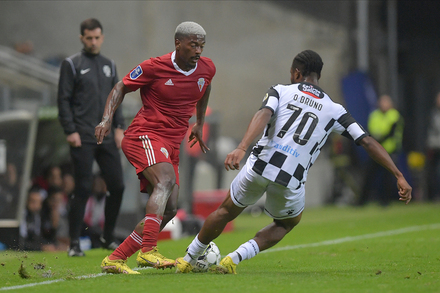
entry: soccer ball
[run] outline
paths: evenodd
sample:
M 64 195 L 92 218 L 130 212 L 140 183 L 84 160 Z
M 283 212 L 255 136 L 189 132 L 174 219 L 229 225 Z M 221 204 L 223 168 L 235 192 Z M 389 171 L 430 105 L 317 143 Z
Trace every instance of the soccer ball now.
M 218 247 L 214 242 L 210 242 L 209 244 L 202 255 L 198 257 L 198 258 L 193 270 L 195 272 L 204 272 L 208 271 L 209 267 L 213 265 L 217 265 L 220 263 L 221 257 L 220 251 Z

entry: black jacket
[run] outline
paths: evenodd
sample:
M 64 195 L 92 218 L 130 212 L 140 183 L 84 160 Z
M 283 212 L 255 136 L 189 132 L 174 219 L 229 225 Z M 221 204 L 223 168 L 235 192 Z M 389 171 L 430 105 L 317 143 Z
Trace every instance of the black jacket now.
M 95 55 L 87 53 L 83 51 L 65 59 L 61 64 L 58 93 L 58 100 L 59 120 L 66 135 L 76 132 L 80 133 L 82 143 L 97 143 L 94 136 L 95 130 L 95 126 L 101 122 L 107 98 L 114 85 L 118 82 L 118 78 L 115 65 L 113 61 L 99 54 Z M 113 128 L 126 128 L 122 114 L 122 109 L 120 105 L 116 111 L 113 120 Z M 113 131 L 104 139 L 103 143 L 108 143 L 114 141 Z

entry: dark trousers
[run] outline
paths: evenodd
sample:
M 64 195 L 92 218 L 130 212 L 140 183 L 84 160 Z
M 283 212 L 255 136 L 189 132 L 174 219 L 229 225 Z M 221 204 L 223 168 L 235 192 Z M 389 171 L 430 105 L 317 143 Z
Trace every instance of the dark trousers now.
M 427 181 L 428 185 L 427 200 L 432 201 L 440 198 L 440 149 L 436 149 L 428 151 L 427 162 Z
M 81 147 L 77 148 L 70 147 L 71 156 L 74 169 L 75 187 L 74 191 L 69 201 L 70 210 L 69 211 L 69 235 L 72 241 L 78 241 L 82 230 L 86 204 L 89 197 L 92 193 L 93 179 L 92 169 L 94 160 L 98 163 L 103 178 L 106 184 L 110 195 L 106 198 L 105 211 L 105 221 L 103 235 L 104 239 L 109 242 L 113 241 L 113 235 L 122 200 L 124 188 L 122 169 L 120 155 L 119 151 L 114 143 L 110 143 L 98 145 L 95 143 L 83 143 Z
M 360 197 L 358 203 L 359 205 L 363 205 L 372 199 L 378 200 L 381 205 L 385 206 L 389 204 L 392 198 L 398 198 L 397 191 L 397 181 L 394 176 L 383 167 L 374 161 L 375 160 L 370 159 L 366 165 L 365 172 L 364 181 Z M 397 163 L 397 155 L 391 155 L 394 162 Z

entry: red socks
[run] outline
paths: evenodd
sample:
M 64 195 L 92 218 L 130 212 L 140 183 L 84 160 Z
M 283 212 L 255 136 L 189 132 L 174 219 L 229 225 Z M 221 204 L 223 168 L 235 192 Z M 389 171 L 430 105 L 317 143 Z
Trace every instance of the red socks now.
M 157 242 L 159 231 L 160 233 L 160 228 L 163 217 L 155 215 L 156 214 L 147 214 L 145 217 L 144 229 L 143 230 L 142 248 L 142 252 L 146 252 L 151 251 L 153 247 L 157 246 Z
M 129 235 L 109 257 L 110 260 L 122 259 L 125 260 L 136 252 L 142 247 L 142 252 L 146 252 L 152 250 L 153 247 L 157 246 L 157 241 L 160 230 L 161 223 L 163 217 L 159 217 L 154 214 L 146 214 L 144 225 L 143 236 L 134 231 Z
M 135 231 L 133 231 L 119 246 L 109 257 L 110 260 L 122 259 L 125 260 L 129 257 L 131 256 L 141 248 L 142 244 L 142 235 L 139 234 Z

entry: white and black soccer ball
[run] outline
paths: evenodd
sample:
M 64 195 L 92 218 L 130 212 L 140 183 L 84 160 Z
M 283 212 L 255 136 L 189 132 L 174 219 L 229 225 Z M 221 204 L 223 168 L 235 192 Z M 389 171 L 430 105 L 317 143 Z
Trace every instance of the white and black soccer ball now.
M 209 244 L 202 255 L 198 257 L 198 258 L 193 270 L 195 272 L 205 272 L 213 265 L 217 265 L 220 263 L 221 257 L 220 251 L 218 247 L 214 242 L 210 242 Z

